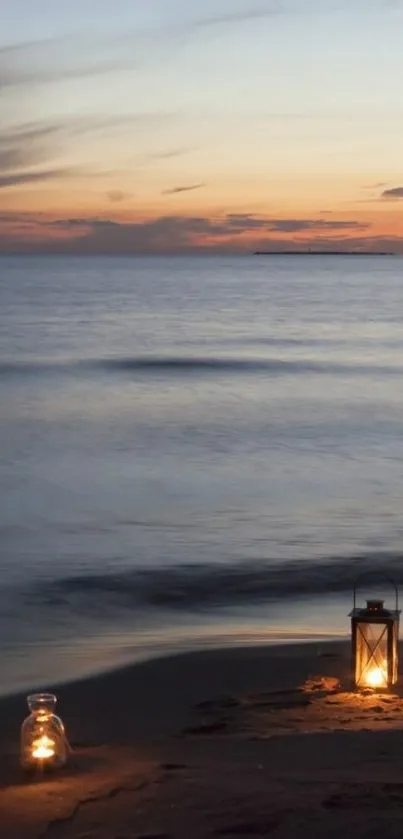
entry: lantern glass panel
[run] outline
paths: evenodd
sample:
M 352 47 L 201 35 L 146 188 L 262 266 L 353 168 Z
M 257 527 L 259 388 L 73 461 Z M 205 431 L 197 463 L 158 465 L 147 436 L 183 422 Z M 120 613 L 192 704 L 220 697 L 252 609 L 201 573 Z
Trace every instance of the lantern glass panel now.
M 372 623 L 358 622 L 357 627 L 356 650 L 356 684 L 361 687 L 386 688 L 389 682 L 388 673 L 388 625 L 385 623 Z M 397 661 L 394 666 L 397 667 Z

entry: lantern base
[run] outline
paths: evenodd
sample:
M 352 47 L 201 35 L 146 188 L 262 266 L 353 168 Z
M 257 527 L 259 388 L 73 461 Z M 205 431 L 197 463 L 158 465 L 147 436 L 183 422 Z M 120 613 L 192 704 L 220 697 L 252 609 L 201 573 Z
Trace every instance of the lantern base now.
M 37 777 L 48 776 L 52 775 L 57 772 L 63 767 L 47 764 L 39 766 L 39 765 L 22 766 L 22 769 L 24 776 L 27 780 Z
M 52 774 L 61 770 L 66 765 L 66 760 L 61 760 L 56 757 L 45 760 L 36 760 L 32 761 L 30 760 L 21 760 L 21 767 L 25 774 L 33 775 Z

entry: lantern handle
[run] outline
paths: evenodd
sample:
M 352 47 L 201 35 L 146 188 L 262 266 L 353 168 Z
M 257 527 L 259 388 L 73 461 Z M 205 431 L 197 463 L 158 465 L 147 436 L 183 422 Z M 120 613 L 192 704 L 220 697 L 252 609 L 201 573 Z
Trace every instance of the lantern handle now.
M 354 584 L 353 593 L 353 608 L 356 609 L 356 600 L 357 590 L 363 578 L 371 576 L 380 576 L 384 578 L 393 588 L 395 593 L 395 608 L 398 612 L 399 604 L 399 593 L 397 584 L 392 579 L 389 575 L 382 571 L 378 572 L 365 572 L 357 577 Z

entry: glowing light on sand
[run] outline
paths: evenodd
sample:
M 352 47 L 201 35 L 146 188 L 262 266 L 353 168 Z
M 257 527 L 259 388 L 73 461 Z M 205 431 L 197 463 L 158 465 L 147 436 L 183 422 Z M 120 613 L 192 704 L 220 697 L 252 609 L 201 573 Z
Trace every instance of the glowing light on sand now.
M 32 755 L 34 759 L 41 760 L 45 760 L 53 757 L 55 753 L 54 745 L 54 741 L 45 735 L 38 739 L 34 741 L 32 748 Z

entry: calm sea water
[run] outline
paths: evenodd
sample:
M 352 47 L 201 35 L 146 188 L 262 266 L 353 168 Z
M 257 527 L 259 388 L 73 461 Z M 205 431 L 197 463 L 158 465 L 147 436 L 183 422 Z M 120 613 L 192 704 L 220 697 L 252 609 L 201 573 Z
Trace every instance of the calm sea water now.
M 1 258 L 0 263 L 0 520 L 1 548 L 0 633 L 3 691 L 52 683 L 165 650 L 217 643 L 240 643 L 280 637 L 317 637 L 346 632 L 352 585 L 358 572 L 384 569 L 401 580 L 403 524 L 403 261 L 393 257 L 249 257 L 197 258 Z

